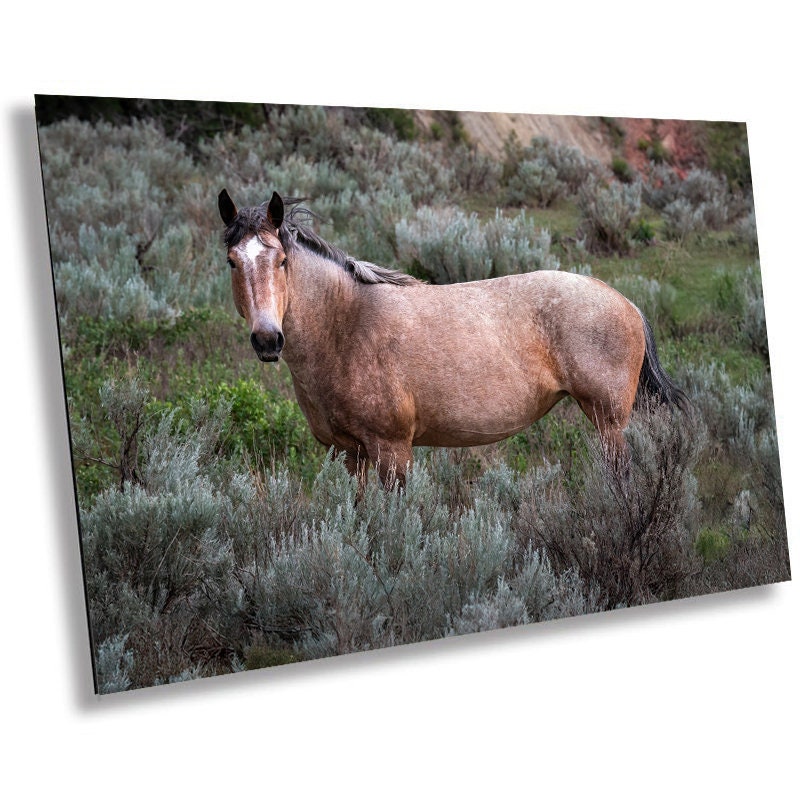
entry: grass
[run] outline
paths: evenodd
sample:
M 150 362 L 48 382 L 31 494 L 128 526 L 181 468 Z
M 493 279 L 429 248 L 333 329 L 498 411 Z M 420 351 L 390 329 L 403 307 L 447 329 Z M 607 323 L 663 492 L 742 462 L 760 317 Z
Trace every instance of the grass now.
M 535 208 L 530 211 L 538 227 L 547 228 L 555 241 L 560 238 L 574 236 L 578 221 L 578 212 L 576 204 L 568 200 L 562 200 L 549 207 L 545 208 Z
M 303 432 L 289 437 L 296 455 L 286 454 L 297 465 L 302 459 L 295 452 L 301 444 L 315 454 L 296 470 L 309 478 L 325 453 L 319 452 L 295 401 L 289 371 L 284 362 L 266 367 L 257 360 L 247 339 L 245 325 L 239 317 L 219 308 L 191 309 L 173 321 L 123 322 L 90 318 L 79 318 L 65 340 L 65 372 L 67 392 L 73 419 L 86 421 L 103 455 L 119 446 L 113 426 L 96 404 L 102 384 L 111 379 L 126 379 L 136 375 L 153 397 L 149 412 L 154 415 L 173 409 L 181 411 L 189 408 L 192 402 L 201 399 L 214 404 L 225 397 L 227 387 L 246 387 L 237 393 L 236 388 L 230 390 L 236 397 L 245 396 L 250 405 L 235 417 L 249 430 L 249 441 L 239 440 L 239 453 L 249 451 L 253 457 L 258 445 L 267 445 L 266 458 L 277 455 L 276 447 L 285 437 L 256 437 L 254 433 L 258 420 L 269 430 L 267 418 L 255 408 L 255 395 L 263 396 L 265 408 L 280 409 L 279 419 Z M 106 468 L 86 459 L 76 458 L 76 467 L 79 496 L 88 499 L 115 482 L 116 476 Z

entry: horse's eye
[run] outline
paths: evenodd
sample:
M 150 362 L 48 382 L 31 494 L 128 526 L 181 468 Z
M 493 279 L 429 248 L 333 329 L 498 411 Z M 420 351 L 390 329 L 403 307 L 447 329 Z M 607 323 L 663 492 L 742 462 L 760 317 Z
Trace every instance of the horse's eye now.
M 228 266 L 232 269 L 236 268 L 235 267 L 235 265 L 231 258 L 228 258 L 227 261 Z
M 281 268 L 285 268 L 286 266 L 286 258 L 284 257 L 280 263 L 279 265 Z

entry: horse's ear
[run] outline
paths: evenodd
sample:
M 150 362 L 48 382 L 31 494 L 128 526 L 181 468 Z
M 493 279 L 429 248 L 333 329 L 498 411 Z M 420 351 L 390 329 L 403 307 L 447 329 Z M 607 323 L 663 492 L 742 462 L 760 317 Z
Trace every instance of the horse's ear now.
M 269 222 L 273 225 L 276 230 L 281 227 L 284 217 L 284 204 L 282 198 L 277 192 L 273 192 L 272 198 L 270 199 L 267 211 L 267 215 Z
M 229 226 L 237 214 L 237 209 L 226 189 L 223 189 L 218 196 L 218 204 L 220 215 L 224 224 Z

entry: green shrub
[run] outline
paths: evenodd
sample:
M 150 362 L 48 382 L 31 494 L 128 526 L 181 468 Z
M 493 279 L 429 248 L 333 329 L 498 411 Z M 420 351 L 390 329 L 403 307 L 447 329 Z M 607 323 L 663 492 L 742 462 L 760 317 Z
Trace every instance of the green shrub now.
M 202 201 L 198 196 L 204 181 L 216 181 L 212 176 L 204 178 L 182 146 L 167 138 L 152 122 L 115 127 L 104 123 L 92 125 L 71 120 L 41 129 L 43 168 L 59 313 L 63 324 L 69 328 L 69 319 L 80 314 L 132 320 L 172 318 L 195 302 L 222 298 L 221 283 L 229 294 L 228 277 L 221 268 L 209 282 L 208 266 L 214 258 L 223 263 L 218 241 L 218 228 L 209 212 L 215 192 L 207 187 Z
M 643 218 L 640 218 L 635 224 L 632 233 L 632 239 L 636 242 L 643 244 L 651 244 L 655 238 L 655 229 L 651 223 Z
M 222 158 L 227 166 L 240 165 L 246 168 L 257 168 L 259 163 L 275 163 L 292 154 L 311 160 L 336 161 L 349 150 L 352 141 L 349 129 L 340 113 L 329 114 L 320 106 L 274 106 L 266 124 L 257 128 L 247 127 L 223 134 L 201 144 L 200 153 L 212 163 Z M 236 171 L 227 175 L 246 175 L 249 173 Z
M 579 149 L 558 142 L 554 142 L 544 137 L 534 137 L 526 153 L 527 157 L 541 157 L 546 159 L 555 169 L 559 180 L 565 185 L 568 193 L 573 197 L 586 182 L 592 179 L 601 180 L 608 178 L 607 170 L 597 161 L 586 157 Z
M 476 215 L 468 215 L 456 208 L 438 209 L 424 207 L 418 210 L 413 221 L 400 220 L 396 227 L 398 254 L 401 264 L 423 272 L 436 284 L 485 279 L 489 277 L 492 265 L 488 245 Z
M 713 283 L 715 289 L 714 306 L 716 311 L 735 317 L 741 317 L 744 309 L 744 288 L 740 275 L 724 268 L 719 268 L 714 272 Z
M 758 243 L 755 214 L 753 210 L 748 213 L 737 221 L 734 228 L 734 243 L 740 243 L 747 247 L 752 255 L 758 256 Z
M 769 353 L 762 282 L 759 269 L 756 267 L 745 272 L 742 289 L 743 297 L 743 312 L 739 321 L 739 329 L 741 337 L 746 345 L 769 365 Z
M 461 143 L 450 151 L 449 158 L 453 166 L 455 181 L 463 192 L 472 193 L 488 194 L 496 191 L 499 184 L 501 172 L 501 164 L 493 158 L 480 152 L 477 147 Z
M 726 225 L 730 218 L 730 193 L 725 178 L 704 170 L 692 169 L 681 184 L 681 193 L 698 211 L 702 218 L 705 227 L 711 230 L 719 230 Z
M 448 197 L 456 187 L 452 170 L 442 156 L 446 151 L 423 146 L 415 141 L 403 141 L 379 130 L 354 126 L 346 120 L 344 112 L 300 107 L 276 117 L 269 126 L 256 130 L 247 129 L 221 137 L 203 145 L 202 154 L 222 181 L 238 193 L 242 192 L 265 201 L 274 189 L 287 196 L 294 192 L 317 201 L 326 196 L 347 192 L 374 192 L 389 189 L 396 194 L 409 194 L 415 203 L 432 202 Z
M 713 362 L 697 366 L 682 365 L 676 375 L 677 380 L 686 388 L 697 413 L 704 421 L 715 445 L 700 475 L 706 484 L 711 480 L 710 489 L 705 495 L 709 518 L 719 524 L 720 517 L 724 514 L 724 523 L 732 529 L 742 528 L 744 512 L 736 508 L 747 500 L 747 507 L 755 510 L 747 515 L 747 528 L 757 528 L 771 539 L 785 537 L 785 522 L 770 377 L 765 373 L 746 384 L 735 384 L 723 367 Z M 713 479 L 721 473 L 727 478 L 723 481 Z
M 116 641 L 114 652 L 121 658 L 121 642 L 126 640 L 131 652 L 141 654 L 142 639 L 150 649 L 157 644 L 164 625 L 185 635 L 193 615 L 186 613 L 191 599 L 202 595 L 219 575 L 228 554 L 214 537 L 226 508 L 236 495 L 213 481 L 208 471 L 216 468 L 209 457 L 221 429 L 219 415 L 206 416 L 198 409 L 195 415 L 195 426 L 189 431 L 176 430 L 173 414 L 163 415 L 153 427 L 137 430 L 137 469 L 118 486 L 100 493 L 89 508 L 82 509 L 81 520 L 89 610 L 94 642 Z M 118 427 L 129 428 L 137 420 L 141 403 L 130 406 L 131 392 L 116 386 L 106 400 L 109 413 L 119 418 Z M 155 657 L 133 658 L 128 665 L 146 672 Z M 182 671 L 187 665 L 173 661 L 167 675 Z
M 586 158 L 579 150 L 543 137 L 534 137 L 526 148 L 522 146 L 516 136 L 512 136 L 505 143 L 505 161 L 503 167 L 503 176 L 507 186 L 507 203 L 514 205 L 536 205 L 545 207 L 566 196 L 575 196 L 587 181 L 606 178 L 606 172 L 598 162 Z
M 615 177 L 624 183 L 629 183 L 633 181 L 635 174 L 630 165 L 623 157 L 615 156 L 612 160 L 611 169 Z
M 483 232 L 486 238 L 492 265 L 490 276 L 495 277 L 544 269 L 558 269 L 559 263 L 557 259 L 550 251 L 551 241 L 549 231 L 535 227 L 533 218 L 529 218 L 523 211 L 513 217 L 507 217 L 498 209 L 494 217 L 483 225 Z
M 282 397 L 273 391 L 267 390 L 254 380 L 242 379 L 231 385 L 224 382 L 202 393 L 203 400 L 213 408 L 221 404 L 230 408 L 224 450 L 232 456 L 245 456 L 257 463 L 271 464 L 279 461 L 292 471 L 309 479 L 316 474 L 324 456 L 324 450 L 314 439 L 307 422 L 296 402 Z
M 179 284 L 174 274 L 167 275 L 165 280 L 166 290 L 158 291 L 145 279 L 137 259 L 135 242 L 120 225 L 110 229 L 101 223 L 99 230 L 82 224 L 78 237 L 82 256 L 73 261 L 60 261 L 53 264 L 59 314 L 63 321 L 75 316 L 89 316 L 110 319 L 138 321 L 149 319 L 173 319 L 178 313 L 174 295 L 180 292 Z
M 71 119 L 39 129 L 43 158 L 42 165 L 45 189 L 50 197 L 49 210 L 56 211 L 61 231 L 66 234 L 76 234 L 81 224 L 102 221 L 109 226 L 125 224 L 132 230 L 139 230 L 144 222 L 149 229 L 166 215 L 169 221 L 174 220 L 171 204 L 186 183 L 197 177 L 195 165 L 183 146 L 170 139 L 152 122 L 134 122 L 129 125 L 116 126 L 101 122 L 94 125 Z
M 723 531 L 707 528 L 700 531 L 697 535 L 695 542 L 695 549 L 706 564 L 723 558 L 727 552 L 730 544 L 730 540 L 727 534 Z
M 692 234 L 696 234 L 705 230 L 705 226 L 702 211 L 696 208 L 687 200 L 683 198 L 679 198 L 665 207 L 662 213 L 664 224 L 664 232 L 665 238 L 684 244 Z
M 706 123 L 706 149 L 710 168 L 715 172 L 724 174 L 729 184 L 747 192 L 752 190 L 752 180 L 746 127 L 744 123 L 718 121 Z
M 653 208 L 661 211 L 664 220 L 666 238 L 685 243 L 690 235 L 703 233 L 709 230 L 721 230 L 741 211 L 737 209 L 741 202 L 732 196 L 725 178 L 702 169 L 692 169 L 683 180 L 669 167 L 662 165 L 651 169 L 648 179 L 643 185 L 643 196 L 646 203 Z
M 652 209 L 661 211 L 668 205 L 681 197 L 681 180 L 675 170 L 665 164 L 655 164 L 651 163 L 646 178 L 642 183 L 642 199 Z
M 100 694 L 114 693 L 127 690 L 131 684 L 131 673 L 133 666 L 133 655 L 131 651 L 124 649 L 128 637 L 124 635 L 117 635 L 105 640 L 98 646 L 96 660 L 97 687 Z
M 679 365 L 675 378 L 688 392 L 691 400 L 708 427 L 711 438 L 727 447 L 735 440 L 742 426 L 742 419 L 747 420 L 744 427 L 751 426 L 756 432 L 772 428 L 773 416 L 771 390 L 768 375 L 763 375 L 747 384 L 736 384 L 722 365 L 715 361 L 696 365 L 686 363 Z
M 406 109 L 388 108 L 367 108 L 366 113 L 366 118 L 369 124 L 387 133 L 393 133 L 399 140 L 408 141 L 414 139 L 417 133 L 413 112 Z
M 410 271 L 423 275 L 438 284 L 475 280 L 545 268 L 557 268 L 558 262 L 549 252 L 550 240 L 549 233 L 535 229 L 532 221 L 523 214 L 510 219 L 497 212 L 493 220 L 481 225 L 476 214 L 468 215 L 456 208 L 423 208 L 417 211 L 414 219 L 400 221 L 396 227 L 397 246 L 399 262 Z
M 713 285 L 715 289 L 714 306 L 716 311 L 731 319 L 737 332 L 742 346 L 762 358 L 769 365 L 769 354 L 762 285 L 760 271 L 757 266 L 743 271 L 733 271 L 719 267 L 714 274 Z
M 322 225 L 320 233 L 359 259 L 386 265 L 395 264 L 398 254 L 396 227 L 398 222 L 414 215 L 414 208 L 411 196 L 407 192 L 395 193 L 390 187 L 373 192 L 346 193 L 314 205 L 323 218 L 330 220 L 330 226 Z
M 674 286 L 665 282 L 661 282 L 654 278 L 647 278 L 639 274 L 633 274 L 621 277 L 613 282 L 613 286 L 635 304 L 644 314 L 658 334 L 662 336 L 666 333 L 673 332 L 677 326 L 678 293 Z
M 611 117 L 600 117 L 600 120 L 607 132 L 611 137 L 614 147 L 619 148 L 625 143 L 626 137 L 626 131 L 617 118 Z
M 631 248 L 631 238 L 633 221 L 639 215 L 641 207 L 641 186 L 639 182 L 628 185 L 613 182 L 606 186 L 591 180 L 580 191 L 578 203 L 581 216 L 578 233 L 585 239 L 587 248 L 592 252 L 608 254 L 627 254 Z
M 664 145 L 662 140 L 656 136 L 649 138 L 640 138 L 637 143 L 637 148 L 647 156 L 648 160 L 656 164 L 667 163 L 670 159 L 669 154 Z
M 502 464 L 487 467 L 467 458 L 450 459 L 420 452 L 403 493 L 387 493 L 372 475 L 360 504 L 355 504 L 356 486 L 340 460 L 326 459 L 307 496 L 286 471 L 242 473 L 216 455 L 226 419 L 197 407 L 191 424 L 179 424 L 173 412 L 153 421 L 142 436 L 138 482 L 104 492 L 83 514 L 87 583 L 101 688 L 108 691 L 465 633 L 678 596 L 710 577 L 699 573 L 698 555 L 709 555 L 708 535 L 697 536 L 697 485 L 691 470 L 705 443 L 701 427 L 661 412 L 638 417 L 628 434 L 634 455 L 630 483 L 616 481 L 606 470 L 600 449 L 589 445 L 580 479 L 567 486 L 558 464 L 531 468 L 520 478 Z M 763 558 L 764 575 L 781 567 L 770 537 L 760 551 L 753 533 L 747 546 L 752 557 Z M 761 499 L 740 502 L 736 524 L 756 531 Z M 726 567 L 726 581 L 746 580 L 744 563 Z M 249 387 L 242 388 L 243 400 L 254 403 Z M 729 551 L 719 551 L 718 562 L 725 565 Z
M 508 181 L 506 200 L 508 204 L 517 206 L 530 205 L 544 207 L 549 206 L 566 193 L 566 187 L 558 178 L 556 170 L 543 158 L 527 159 L 520 162 L 514 174 Z
M 516 536 L 509 525 L 510 519 L 498 496 L 478 491 L 468 506 L 446 512 L 437 501 L 438 490 L 424 464 L 415 466 L 404 494 L 387 494 L 373 483 L 359 506 L 353 506 L 353 489 L 339 462 L 328 462 L 317 480 L 311 506 L 315 521 L 299 536 L 279 538 L 261 571 L 247 571 L 246 594 L 256 599 L 248 613 L 263 635 L 293 641 L 304 657 L 317 657 L 483 629 L 495 622 L 511 624 L 550 617 L 554 606 L 559 610 L 575 605 L 575 589 L 571 576 L 561 580 L 537 552 L 526 548 L 515 567 Z

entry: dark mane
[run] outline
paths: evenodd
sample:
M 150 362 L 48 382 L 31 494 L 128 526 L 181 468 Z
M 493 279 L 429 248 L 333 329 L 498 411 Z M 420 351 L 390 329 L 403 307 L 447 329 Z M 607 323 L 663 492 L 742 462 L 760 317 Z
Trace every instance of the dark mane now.
M 300 200 L 284 198 L 284 203 L 288 208 L 278 234 L 282 244 L 287 253 L 294 252 L 299 245 L 339 265 L 357 282 L 368 284 L 412 285 L 421 283 L 419 280 L 401 271 L 354 259 L 342 250 L 325 240 L 303 222 L 316 217 L 310 210 L 299 205 Z M 226 228 L 224 234 L 224 244 L 229 249 L 238 244 L 245 236 L 262 232 L 275 233 L 274 227 L 268 221 L 266 204 L 240 209 L 233 220 Z

